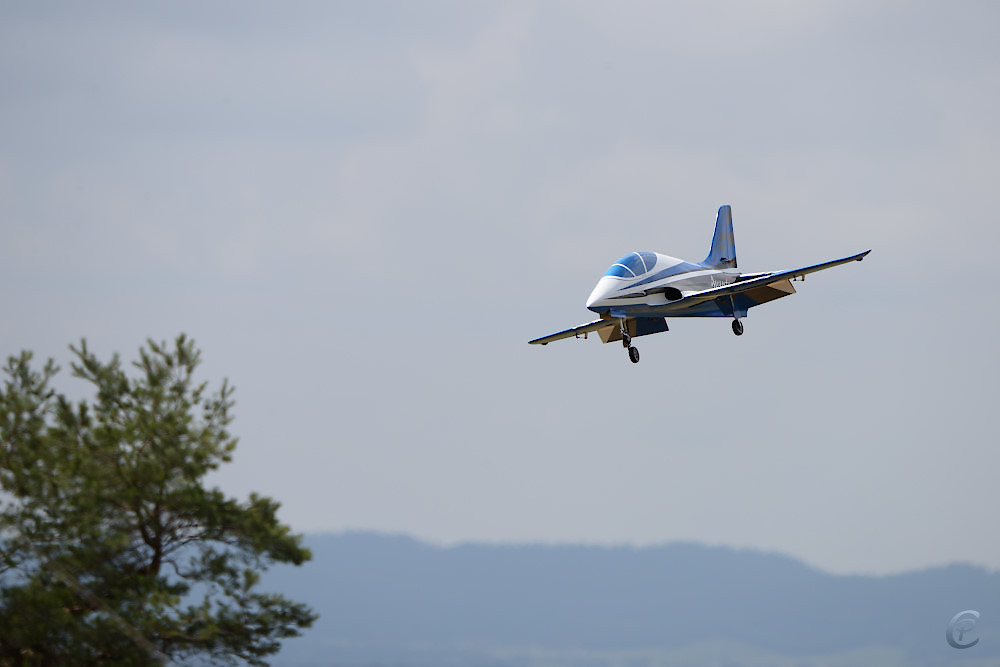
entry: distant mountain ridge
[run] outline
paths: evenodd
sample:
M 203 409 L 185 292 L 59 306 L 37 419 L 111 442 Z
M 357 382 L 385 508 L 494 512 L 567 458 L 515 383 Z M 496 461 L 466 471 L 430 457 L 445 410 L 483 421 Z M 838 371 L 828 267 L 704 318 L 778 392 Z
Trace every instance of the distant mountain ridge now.
M 875 659 L 910 665 L 969 664 L 1000 665 L 1000 576 L 974 566 L 956 565 L 885 577 L 839 576 L 822 573 L 786 556 L 683 543 L 641 548 L 561 545 L 488 545 L 434 546 L 406 537 L 367 533 L 306 536 L 315 558 L 305 566 L 270 571 L 264 585 L 312 605 L 322 616 L 305 637 L 287 642 L 274 665 L 581 665 L 626 664 L 753 665 L 862 664 Z M 953 613 L 972 608 L 982 613 L 977 646 L 961 651 L 947 646 L 944 630 Z

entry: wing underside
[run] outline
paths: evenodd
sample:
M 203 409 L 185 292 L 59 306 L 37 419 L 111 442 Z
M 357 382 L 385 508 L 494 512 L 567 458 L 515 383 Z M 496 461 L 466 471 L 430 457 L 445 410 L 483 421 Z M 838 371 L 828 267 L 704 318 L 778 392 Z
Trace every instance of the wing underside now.
M 530 344 L 540 344 L 544 345 L 550 342 L 571 337 L 586 337 L 588 333 L 598 331 L 601 329 L 618 326 L 618 321 L 613 319 L 600 319 L 580 326 L 565 330 L 529 341 Z
M 530 344 L 539 344 L 544 345 L 553 341 L 571 337 L 587 338 L 589 333 L 596 332 L 604 343 L 622 340 L 621 319 L 609 317 L 529 341 Z M 625 329 L 632 338 L 669 330 L 664 317 L 654 317 L 625 317 Z

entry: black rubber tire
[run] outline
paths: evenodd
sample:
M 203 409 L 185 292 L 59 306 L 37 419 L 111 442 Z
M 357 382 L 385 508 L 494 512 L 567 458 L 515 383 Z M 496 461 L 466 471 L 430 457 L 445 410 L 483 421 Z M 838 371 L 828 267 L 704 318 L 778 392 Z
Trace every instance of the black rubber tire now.
M 632 363 L 639 363 L 639 350 L 635 347 L 629 347 L 628 350 L 630 359 Z
M 732 329 L 734 334 L 738 336 L 742 335 L 744 332 L 744 328 L 742 323 L 739 319 L 734 319 L 732 323 Z

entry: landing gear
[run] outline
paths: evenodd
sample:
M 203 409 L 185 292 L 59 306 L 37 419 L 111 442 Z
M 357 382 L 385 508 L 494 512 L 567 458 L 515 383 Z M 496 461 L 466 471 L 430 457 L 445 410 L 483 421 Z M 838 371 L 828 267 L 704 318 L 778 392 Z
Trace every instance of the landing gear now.
M 729 295 L 730 305 L 734 319 L 732 323 L 732 329 L 734 334 L 738 336 L 742 335 L 744 331 L 744 327 L 737 314 L 734 296 L 731 294 Z
M 639 353 L 638 349 L 632 346 L 631 343 L 632 338 L 628 332 L 625 319 L 620 319 L 620 330 L 622 338 L 623 347 L 627 349 L 629 357 L 632 363 L 639 363 Z
M 638 363 L 640 358 L 638 349 L 635 347 L 629 347 L 628 349 L 629 357 L 632 363 Z

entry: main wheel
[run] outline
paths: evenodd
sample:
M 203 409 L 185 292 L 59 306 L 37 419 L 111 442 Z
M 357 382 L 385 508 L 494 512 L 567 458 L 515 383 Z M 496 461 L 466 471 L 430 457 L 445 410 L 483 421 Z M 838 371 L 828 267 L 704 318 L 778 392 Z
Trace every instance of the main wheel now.
M 622 341 L 623 345 L 623 347 L 627 348 L 627 349 L 631 347 L 631 336 L 627 333 L 623 333 Z
M 635 347 L 629 347 L 628 351 L 629 353 L 629 357 L 632 363 L 639 363 L 639 350 Z
M 734 319 L 732 323 L 732 329 L 734 334 L 738 336 L 742 335 L 744 331 L 743 323 L 739 319 Z

